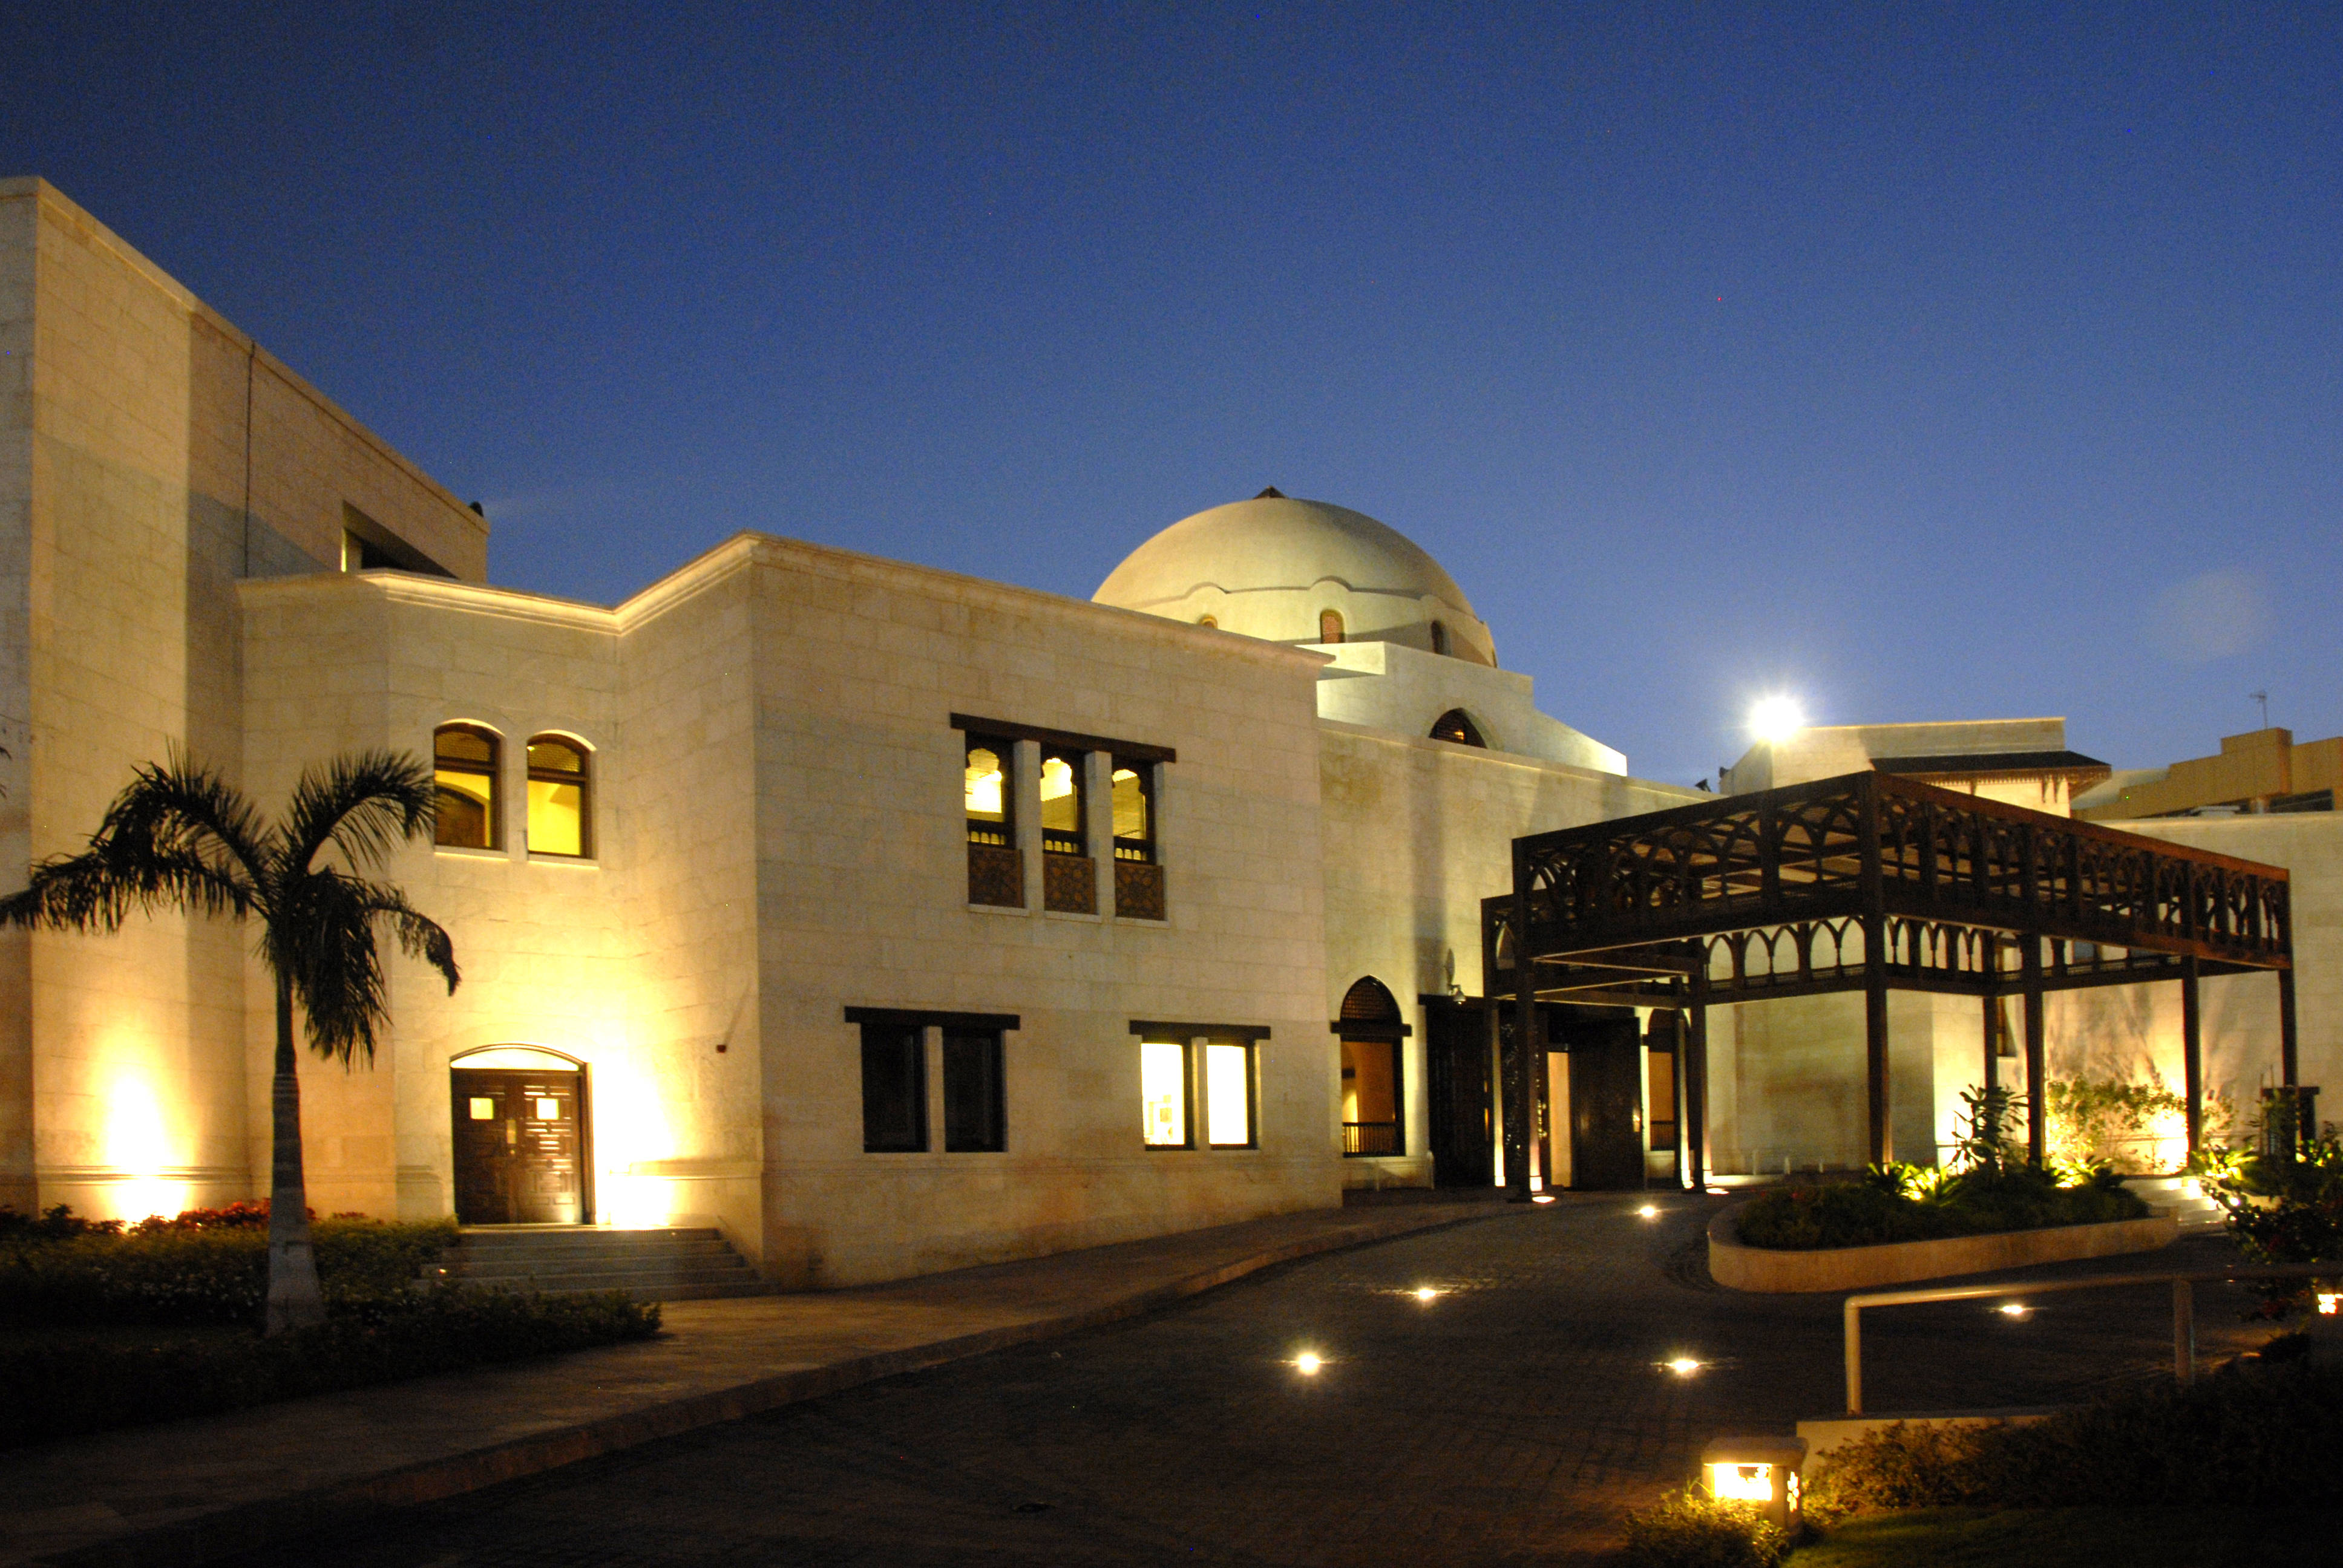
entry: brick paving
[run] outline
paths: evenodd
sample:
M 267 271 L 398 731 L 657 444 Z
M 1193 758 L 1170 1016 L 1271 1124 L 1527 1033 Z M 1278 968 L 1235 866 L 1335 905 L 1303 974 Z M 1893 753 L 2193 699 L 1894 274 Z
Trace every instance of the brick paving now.
M 1608 1553 L 1619 1513 L 1688 1476 L 1700 1444 L 1723 1432 L 1777 1430 L 1839 1408 L 1839 1297 L 1739 1296 L 1706 1282 L 1701 1230 L 1721 1200 L 1664 1196 L 1661 1220 L 1636 1218 L 1634 1199 L 1589 1196 L 1274 1270 L 1142 1319 L 910 1374 L 391 1516 L 352 1539 L 299 1541 L 240 1562 L 387 1568 L 691 1564 L 1492 1564 L 1587 1561 Z M 2108 1383 L 2169 1373 L 2168 1294 L 2139 1290 L 2055 1296 L 2021 1322 L 1973 1302 L 1877 1312 L 1865 1318 L 1867 1401 L 1877 1411 L 2013 1405 L 2076 1399 Z M 2230 1258 L 2219 1238 L 2197 1235 L 2158 1254 L 2028 1271 L 2016 1279 L 2217 1266 Z M 2199 1345 L 2214 1360 L 2262 1337 L 2237 1322 L 2243 1292 L 2201 1292 Z M 1709 1363 L 1687 1379 L 1657 1364 L 1682 1353 Z M 1315 1377 L 1293 1364 L 1305 1349 L 1326 1358 Z

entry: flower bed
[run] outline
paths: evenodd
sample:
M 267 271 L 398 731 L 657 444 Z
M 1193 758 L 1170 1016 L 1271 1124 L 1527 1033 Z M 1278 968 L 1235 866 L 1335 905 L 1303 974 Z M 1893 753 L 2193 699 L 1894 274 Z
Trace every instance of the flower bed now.
M 1785 1188 L 1765 1194 L 1739 1211 L 1736 1240 L 1744 1246 L 1772 1250 L 1812 1250 L 1845 1248 L 2142 1219 L 2148 1207 L 2115 1177 L 2094 1175 L 2068 1186 L 2051 1172 L 2029 1167 L 1946 1176 L 1909 1167 L 1892 1167 L 1865 1180 Z

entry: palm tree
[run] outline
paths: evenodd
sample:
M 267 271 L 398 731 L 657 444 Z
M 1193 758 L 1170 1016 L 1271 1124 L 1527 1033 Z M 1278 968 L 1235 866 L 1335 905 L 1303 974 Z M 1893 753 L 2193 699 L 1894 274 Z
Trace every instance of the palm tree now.
M 282 822 L 266 823 L 241 792 L 174 750 L 164 765 L 145 764 L 107 810 L 85 851 L 37 863 L 25 890 L 0 900 L 0 923 L 112 934 L 132 910 L 175 909 L 258 920 L 258 953 L 274 980 L 276 1039 L 266 1334 L 321 1322 L 325 1314 L 307 1223 L 293 1019 L 297 1000 L 314 1050 L 349 1068 L 361 1054 L 371 1066 L 378 1030 L 387 1023 L 387 978 L 376 940 L 376 922 L 387 922 L 403 950 L 435 966 L 453 991 L 460 979 L 447 932 L 410 906 L 398 888 L 363 878 L 404 841 L 432 835 L 436 806 L 433 773 L 414 757 L 372 749 L 303 771 Z M 337 850 L 340 866 L 320 859 Z

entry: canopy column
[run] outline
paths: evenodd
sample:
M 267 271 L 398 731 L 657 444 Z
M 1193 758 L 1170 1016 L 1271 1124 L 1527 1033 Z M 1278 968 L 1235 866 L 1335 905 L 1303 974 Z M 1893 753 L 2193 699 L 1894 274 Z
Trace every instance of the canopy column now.
M 2039 938 L 2028 935 L 2021 939 L 2022 962 L 2024 1048 L 2026 1077 L 2028 1160 L 2035 1166 L 2044 1165 L 2046 1156 L 2047 1082 L 2042 955 Z
M 2202 1148 L 2204 1097 L 2198 960 L 2193 954 L 2183 958 L 2180 979 L 2182 1000 L 2183 1053 L 2187 1150 L 2192 1156 Z

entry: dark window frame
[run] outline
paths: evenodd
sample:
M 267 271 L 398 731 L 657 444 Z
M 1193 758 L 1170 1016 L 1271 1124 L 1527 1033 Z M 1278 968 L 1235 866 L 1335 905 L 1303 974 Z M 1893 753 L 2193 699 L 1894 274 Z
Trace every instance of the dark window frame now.
M 968 843 L 997 848 L 1016 849 L 1016 812 L 1015 740 L 1009 737 L 980 731 L 964 731 L 962 783 L 963 787 L 963 814 Z M 966 813 L 966 779 L 969 757 L 979 748 L 991 751 L 1000 760 L 1002 780 L 1002 821 L 998 825 L 983 822 Z
M 860 1064 L 865 1153 L 926 1153 L 929 1149 L 925 1027 L 919 1023 L 883 1018 L 861 1020 Z M 891 1087 L 908 1113 L 907 1123 L 886 1114 L 889 1109 L 880 1093 Z
M 579 739 L 565 732 L 545 731 L 530 737 L 524 749 L 528 781 L 577 785 L 579 796 L 579 849 L 575 852 L 538 849 L 532 839 L 528 847 L 528 854 L 563 859 L 587 860 L 596 859 L 594 766 L 594 749 Z M 558 744 L 579 757 L 579 767 L 574 773 L 564 769 L 540 768 L 528 753 L 541 743 Z
M 947 1027 L 941 1030 L 941 1091 L 944 1122 L 944 1149 L 947 1153 L 1006 1152 L 1005 1051 L 1002 1030 Z M 975 1065 L 977 1104 L 971 1108 L 967 1101 L 971 1060 Z
M 1053 759 L 1067 763 L 1071 770 L 1075 828 L 1071 832 L 1046 826 L 1046 801 L 1042 808 L 1045 817 L 1041 830 L 1043 852 L 1079 858 L 1088 857 L 1088 762 L 1090 752 L 1054 743 L 1041 747 L 1038 773 L 1045 778 L 1048 763 Z
M 1126 756 L 1114 756 L 1110 758 L 1109 775 L 1110 805 L 1111 809 L 1115 773 L 1127 769 L 1136 774 L 1144 805 L 1147 832 L 1142 839 L 1131 839 L 1116 832 L 1112 839 L 1112 858 L 1117 860 L 1152 865 L 1157 860 L 1156 807 L 1156 780 L 1153 764 L 1147 759 Z
M 1206 1053 L 1204 1081 L 1210 1084 L 1210 1050 L 1215 1047 L 1242 1049 L 1243 1054 L 1245 1075 L 1246 1135 L 1242 1142 L 1222 1142 L 1212 1139 L 1209 1126 L 1203 1129 L 1203 1146 L 1212 1150 L 1258 1150 L 1260 1141 L 1259 1047 L 1257 1039 L 1232 1034 L 1222 1037 L 1206 1036 L 1203 1042 Z M 1206 1112 L 1208 1119 L 1214 1113 L 1208 1096 Z
M 433 732 L 433 772 L 458 772 L 487 779 L 486 844 L 467 845 L 441 839 L 435 823 L 435 847 L 482 849 L 492 851 L 503 848 L 501 773 L 503 759 L 503 736 L 488 727 L 468 721 L 453 721 L 437 726 Z M 439 738 L 451 734 L 463 734 L 486 741 L 490 754 L 485 765 L 474 759 L 447 757 L 440 749 Z

